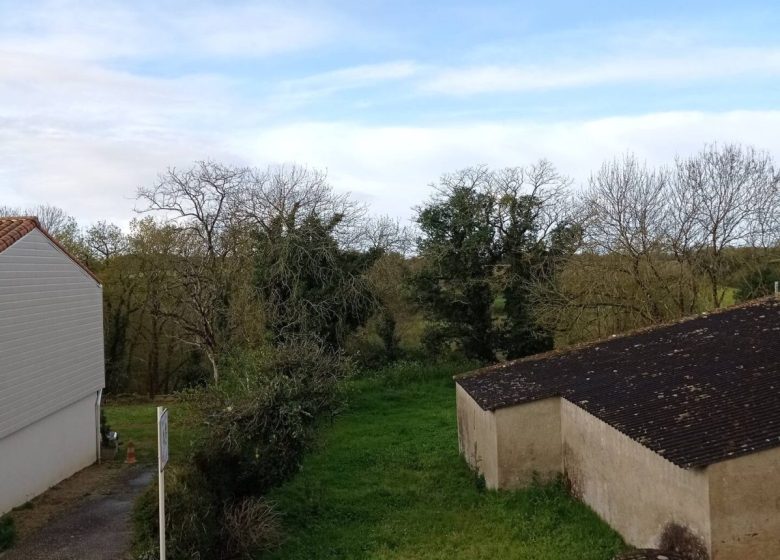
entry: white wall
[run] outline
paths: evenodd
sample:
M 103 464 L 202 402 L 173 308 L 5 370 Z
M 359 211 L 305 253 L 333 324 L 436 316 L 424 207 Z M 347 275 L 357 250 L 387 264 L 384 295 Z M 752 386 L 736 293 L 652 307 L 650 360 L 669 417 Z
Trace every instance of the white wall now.
M 0 515 L 27 501 L 76 472 L 96 461 L 95 404 L 97 397 L 95 393 L 0 440 Z
M 104 386 L 103 328 L 102 317 L 102 291 L 98 283 L 36 228 L 0 254 L 0 439 L 94 393 Z M 82 429 L 89 430 L 92 425 L 85 425 Z
M 97 460 L 96 401 L 98 392 L 104 385 L 102 293 L 100 284 L 36 228 L 0 253 L 0 513 L 17 506 Z

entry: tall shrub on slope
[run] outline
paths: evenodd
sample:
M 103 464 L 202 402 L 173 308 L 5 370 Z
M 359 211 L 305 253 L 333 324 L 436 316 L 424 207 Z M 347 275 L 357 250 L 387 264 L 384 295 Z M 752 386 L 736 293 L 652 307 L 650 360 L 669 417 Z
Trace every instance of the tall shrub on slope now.
M 279 528 L 273 507 L 263 499 L 265 493 L 297 472 L 304 454 L 310 445 L 319 421 L 337 411 L 340 405 L 340 381 L 349 373 L 346 365 L 340 358 L 316 343 L 296 340 L 268 349 L 249 352 L 234 352 L 220 368 L 223 374 L 219 384 L 189 391 L 184 396 L 200 426 L 201 438 L 194 444 L 189 461 L 173 466 L 167 496 L 167 529 L 169 533 L 169 555 L 170 559 L 251 557 L 278 540 Z M 136 511 L 136 540 L 139 557 L 155 558 L 157 526 L 156 488 L 150 488 L 140 501 Z

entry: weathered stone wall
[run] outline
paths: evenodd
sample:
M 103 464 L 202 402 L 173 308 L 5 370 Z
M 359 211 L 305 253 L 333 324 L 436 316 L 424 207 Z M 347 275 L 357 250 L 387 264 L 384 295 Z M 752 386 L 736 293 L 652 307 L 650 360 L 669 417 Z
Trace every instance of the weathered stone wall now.
M 564 471 L 571 484 L 573 494 L 587 504 L 631 544 L 641 548 L 655 548 L 665 527 L 669 523 L 676 523 L 688 528 L 708 549 L 710 537 L 708 475 L 702 469 L 688 470 L 680 468 L 563 398 L 561 408 Z
M 780 559 L 780 448 L 775 448 L 712 465 L 707 468 L 709 478 L 712 533 L 712 560 Z

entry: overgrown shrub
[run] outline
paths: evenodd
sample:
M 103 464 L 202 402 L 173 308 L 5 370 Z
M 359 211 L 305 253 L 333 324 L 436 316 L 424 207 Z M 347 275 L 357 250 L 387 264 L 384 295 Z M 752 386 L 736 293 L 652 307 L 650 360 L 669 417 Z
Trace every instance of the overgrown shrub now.
M 348 340 L 345 350 L 356 366 L 362 370 L 373 370 L 385 366 L 390 361 L 385 347 L 379 335 L 375 332 L 367 328 L 360 330 Z
M 774 292 L 774 282 L 780 279 L 780 266 L 774 263 L 770 263 L 758 268 L 753 268 L 745 266 L 740 267 L 738 275 L 732 280 L 737 287 L 735 294 L 735 299 L 740 302 L 748 301 L 753 299 L 770 295 Z
M 206 559 L 220 557 L 220 530 L 216 498 L 202 474 L 191 465 L 179 465 L 166 468 L 166 540 L 168 557 L 172 559 Z M 159 556 L 158 537 L 159 532 L 158 515 L 158 484 L 152 484 L 136 502 L 134 514 L 135 540 L 138 559 L 155 559 Z
M 281 532 L 278 514 L 271 504 L 262 498 L 246 498 L 237 502 L 226 505 L 223 514 L 223 530 L 228 553 L 243 558 L 250 559 L 262 551 L 267 550 L 281 543 Z
M 260 495 L 287 479 L 296 472 L 320 418 L 334 414 L 341 405 L 341 382 L 347 371 L 342 361 L 315 344 L 301 342 L 261 352 L 247 352 L 236 354 L 228 360 L 222 382 L 216 387 L 190 393 L 189 398 L 205 425 L 204 436 L 194 455 L 194 461 L 223 501 L 230 502 L 246 496 Z
M 400 338 L 396 331 L 397 329 L 397 323 L 395 318 L 389 310 L 384 309 L 379 318 L 377 328 L 377 332 L 383 343 L 388 363 L 399 358 L 400 352 Z
M 364 325 L 351 334 L 346 341 L 345 352 L 358 367 L 365 370 L 381 368 L 401 358 L 404 354 L 400 344 L 400 336 L 397 330 L 397 321 L 389 309 L 383 308 Z
M 0 517 L 0 552 L 11 548 L 15 544 L 17 536 L 14 521 L 12 517 L 8 515 Z
M 461 360 L 444 361 L 433 363 L 426 363 L 410 360 L 401 360 L 385 367 L 372 371 L 371 376 L 377 378 L 384 384 L 388 386 L 401 388 L 413 384 L 423 382 L 440 382 L 452 385 L 454 375 L 479 368 L 479 363 L 474 361 Z
M 190 461 L 171 470 L 166 479 L 166 507 L 170 559 L 213 559 L 243 557 L 247 558 L 279 541 L 279 528 L 273 508 L 261 498 L 270 489 L 292 476 L 298 469 L 304 453 L 310 444 L 320 419 L 336 412 L 341 404 L 340 383 L 350 370 L 343 361 L 314 343 L 297 342 L 270 349 L 236 353 L 224 362 L 219 385 L 187 391 L 182 397 L 205 427 L 194 447 Z M 155 488 L 150 488 L 137 505 L 135 515 L 138 558 L 154 558 L 158 526 Z
M 685 560 L 709 560 L 709 555 L 706 547 L 702 540 L 689 529 L 689 528 L 676 523 L 670 523 L 665 526 L 660 539 L 659 549 L 663 552 L 676 554 L 681 558 Z

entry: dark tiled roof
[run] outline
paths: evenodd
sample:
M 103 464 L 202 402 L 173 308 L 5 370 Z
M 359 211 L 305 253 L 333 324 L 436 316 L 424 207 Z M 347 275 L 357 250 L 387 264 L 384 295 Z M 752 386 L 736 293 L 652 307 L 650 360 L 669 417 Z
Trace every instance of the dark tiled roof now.
M 780 299 L 764 299 L 750 304 L 562 352 L 501 364 L 461 377 L 457 381 L 483 409 L 491 410 L 554 396 L 562 396 L 677 465 L 686 468 L 700 467 L 756 451 L 780 446 Z
M 99 284 L 101 283 L 99 279 L 88 267 L 75 257 L 42 227 L 36 217 L 28 216 L 22 217 L 0 217 L 0 252 L 4 251 L 28 233 L 37 228 L 43 234 L 92 278 Z

